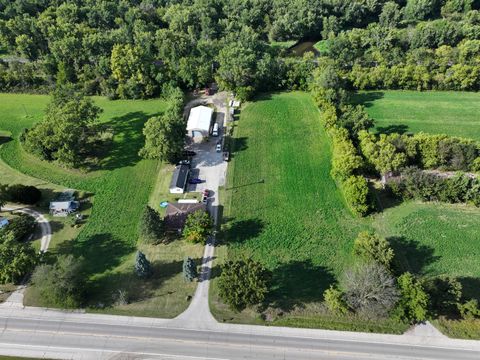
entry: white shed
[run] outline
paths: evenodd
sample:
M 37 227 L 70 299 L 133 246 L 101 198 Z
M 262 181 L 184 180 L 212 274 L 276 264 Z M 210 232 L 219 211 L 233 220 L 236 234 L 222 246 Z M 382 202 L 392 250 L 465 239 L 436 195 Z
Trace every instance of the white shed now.
M 209 136 L 210 131 L 211 127 L 212 117 L 214 111 L 212 108 L 205 106 L 198 106 L 190 109 L 190 114 L 188 119 L 187 128 L 188 135 L 192 137 L 195 142 L 200 142 Z

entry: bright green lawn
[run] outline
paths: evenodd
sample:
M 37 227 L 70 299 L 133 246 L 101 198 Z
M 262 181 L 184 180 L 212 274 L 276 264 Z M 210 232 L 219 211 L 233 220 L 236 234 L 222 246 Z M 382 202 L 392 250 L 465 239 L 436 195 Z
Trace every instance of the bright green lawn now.
M 462 92 L 428 92 L 406 91 L 372 91 L 368 92 L 361 92 L 353 97 L 354 102 L 366 105 L 368 113 L 375 121 L 377 132 L 417 132 L 422 131 L 435 134 L 443 133 L 448 135 L 465 137 L 480 140 L 480 93 Z
M 351 252 L 353 240 L 359 231 L 368 227 L 367 222 L 355 219 L 345 208 L 342 197 L 330 176 L 330 145 L 319 119 L 319 113 L 308 94 L 302 93 L 285 93 L 272 95 L 246 105 L 242 110 L 241 117 L 235 130 L 235 151 L 229 169 L 229 181 L 225 194 L 230 200 L 225 213 L 228 219 L 226 239 L 229 245 L 228 255 L 234 258 L 240 256 L 251 256 L 274 271 L 274 292 L 271 300 L 280 302 L 284 308 L 291 308 L 297 305 L 321 300 L 323 292 L 335 279 L 342 269 L 352 261 Z M 220 306 L 217 315 L 223 311 Z
M 480 210 L 462 206 L 410 203 L 388 209 L 383 213 L 360 219 L 354 218 L 345 208 L 342 198 L 330 176 L 331 153 L 329 140 L 320 123 L 318 112 L 309 95 L 302 93 L 284 93 L 271 95 L 245 105 L 235 129 L 236 150 L 228 169 L 228 183 L 221 199 L 225 206 L 226 225 L 225 244 L 219 248 L 217 265 L 228 257 L 251 256 L 274 271 L 273 292 L 270 299 L 272 304 L 290 310 L 296 305 L 300 306 L 273 324 L 279 325 L 316 327 L 385 332 L 402 332 L 406 327 L 390 321 L 371 323 L 363 322 L 358 319 L 331 317 L 320 305 L 324 289 L 337 280 L 344 269 L 352 264 L 352 243 L 358 232 L 364 229 L 375 229 L 394 243 L 399 262 L 404 269 L 427 275 L 450 274 L 462 277 L 468 293 L 476 296 L 471 287 L 480 276 L 480 266 L 478 262 L 480 247 L 476 233 L 480 227 Z M 218 299 L 218 292 L 214 280 L 211 297 L 211 304 L 215 317 L 225 321 L 263 323 L 254 312 L 247 310 L 239 314 L 232 313 Z M 393 241 L 394 236 L 404 238 Z
M 178 309 L 187 305 L 184 301 L 184 292 L 178 295 L 175 290 L 165 294 L 160 287 L 154 291 L 147 286 L 145 292 L 139 292 L 138 287 L 130 276 L 134 252 L 136 248 L 138 222 L 144 207 L 150 200 L 150 196 L 158 181 L 158 174 L 162 165 L 155 161 L 141 160 L 137 154 L 143 143 L 142 127 L 144 123 L 150 116 L 161 113 L 166 105 L 162 100 L 134 101 L 111 101 L 96 96 L 95 101 L 104 111 L 101 116 L 101 121 L 111 129 L 114 135 L 113 142 L 107 154 L 100 162 L 98 170 L 86 173 L 75 170 L 66 170 L 54 164 L 41 161 L 25 152 L 17 140 L 22 129 L 30 126 L 40 119 L 48 100 L 48 96 L 8 94 L 0 94 L 0 111 L 3 117 L 0 126 L 0 131 L 10 132 L 14 140 L 4 144 L 0 149 L 0 156 L 7 164 L 23 173 L 50 183 L 61 184 L 55 188 L 69 187 L 82 190 L 94 194 L 92 213 L 76 239 L 58 244 L 56 251 L 70 253 L 84 257 L 90 279 L 89 288 L 90 294 L 89 305 L 108 304 L 112 303 L 112 294 L 119 288 L 130 290 L 135 300 L 158 296 L 163 304 L 179 302 L 170 312 L 168 306 L 154 304 L 148 309 L 143 308 L 139 311 L 132 306 L 132 313 L 152 315 L 153 309 L 158 306 L 160 316 L 172 316 L 178 313 Z M 196 257 L 198 251 L 194 248 L 176 246 L 181 249 L 169 250 L 159 246 L 154 249 L 146 249 L 152 256 L 151 260 L 155 261 L 160 279 L 157 285 L 174 278 L 181 272 L 181 261 L 186 254 Z M 26 295 L 33 304 L 42 305 L 41 298 Z M 178 282 L 173 287 L 179 288 L 184 286 Z M 189 294 L 195 285 L 189 285 Z M 121 279 L 117 285 L 116 278 Z M 161 264 L 166 268 L 163 272 Z

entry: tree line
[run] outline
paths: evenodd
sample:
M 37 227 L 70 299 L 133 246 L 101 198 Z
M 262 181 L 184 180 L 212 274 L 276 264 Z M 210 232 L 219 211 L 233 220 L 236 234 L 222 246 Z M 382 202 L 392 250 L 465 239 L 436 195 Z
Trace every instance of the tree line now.
M 191 89 L 217 81 L 223 88 L 236 91 L 244 99 L 259 91 L 304 88 L 317 62 L 324 62 L 323 58 L 314 61 L 311 56 L 304 61 L 272 46 L 277 41 L 310 39 L 325 40 L 330 44 L 327 57 L 334 59 L 351 85 L 358 88 L 478 89 L 479 73 L 476 66 L 480 55 L 480 5 L 478 0 L 368 0 L 343 1 L 339 0 L 171 0 L 123 0 L 119 1 L 67 0 L 1 0 L 0 5 L 0 91 L 50 91 L 54 86 L 70 82 L 78 84 L 87 95 L 99 94 L 114 98 L 142 98 L 160 95 L 172 87 Z

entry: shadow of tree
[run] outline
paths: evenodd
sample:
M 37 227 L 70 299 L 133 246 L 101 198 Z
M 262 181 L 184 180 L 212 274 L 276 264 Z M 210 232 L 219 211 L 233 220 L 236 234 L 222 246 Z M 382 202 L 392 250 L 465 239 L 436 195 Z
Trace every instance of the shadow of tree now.
M 480 278 L 470 277 L 459 277 L 458 280 L 462 285 L 462 291 L 463 297 L 465 300 L 476 299 L 479 303 L 480 301 Z
M 390 243 L 395 255 L 393 262 L 393 268 L 396 273 L 400 274 L 408 271 L 414 274 L 419 274 L 426 275 L 425 267 L 439 260 L 440 256 L 434 256 L 434 248 L 420 244 L 418 241 L 399 236 L 386 238 Z
M 323 301 L 323 292 L 336 281 L 330 270 L 323 266 L 314 265 L 310 259 L 303 261 L 294 261 L 282 264 L 273 271 L 272 290 L 267 300 L 272 306 L 280 308 L 285 311 L 290 311 L 295 307 L 302 306 L 306 303 L 319 301 Z
M 122 116 L 114 118 L 109 122 L 102 125 L 109 127 L 113 130 L 114 140 L 111 144 L 109 149 L 105 149 L 105 157 L 99 160 L 97 167 L 103 169 L 110 170 L 123 167 L 135 165 L 141 158 L 138 154 L 144 143 L 142 130 L 145 123 L 149 118 L 160 115 L 158 114 L 147 114 L 141 111 L 131 112 Z
M 409 127 L 407 125 L 399 124 L 392 125 L 394 124 L 384 127 L 377 127 L 377 133 L 384 134 L 388 135 L 393 133 L 404 134 L 409 130 Z
M 0 134 L 0 146 L 13 140 L 13 138 L 9 136 L 3 135 Z
M 366 107 L 371 107 L 375 101 L 384 98 L 385 94 L 384 92 L 380 91 L 371 91 L 367 92 L 357 93 L 352 94 L 350 101 L 352 104 L 356 104 L 363 105 Z
M 248 138 L 246 137 L 241 137 L 237 138 L 233 138 L 232 145 L 233 150 L 232 153 L 232 157 L 234 157 L 235 153 L 238 152 L 248 149 L 248 145 L 247 144 Z
M 87 276 L 104 272 L 120 264 L 122 258 L 130 253 L 134 252 L 134 247 L 125 243 L 121 240 L 114 238 L 110 233 L 104 233 L 91 236 L 83 240 L 73 239 L 75 240 L 66 241 L 57 246 L 57 251 L 61 254 L 71 254 L 77 257 L 83 257 Z
M 109 272 L 90 285 L 88 294 L 89 301 L 88 306 L 98 306 L 98 304 L 109 307 L 115 305 L 119 291 L 125 291 L 129 303 L 143 301 L 154 296 L 164 296 L 173 294 L 174 290 L 163 293 L 158 293 L 158 290 L 166 280 L 170 279 L 183 272 L 183 261 L 163 262 L 165 261 L 156 261 L 152 263 L 152 275 L 146 279 L 139 278 L 135 273 L 133 263 L 130 269 L 120 272 Z M 196 264 L 201 264 L 201 258 L 193 259 Z
M 225 237 L 227 242 L 232 243 L 240 243 L 245 241 L 251 238 L 255 238 L 261 234 L 265 226 L 264 222 L 260 219 L 249 219 L 247 220 L 235 221 L 235 220 L 230 223 L 228 228 L 225 233 Z

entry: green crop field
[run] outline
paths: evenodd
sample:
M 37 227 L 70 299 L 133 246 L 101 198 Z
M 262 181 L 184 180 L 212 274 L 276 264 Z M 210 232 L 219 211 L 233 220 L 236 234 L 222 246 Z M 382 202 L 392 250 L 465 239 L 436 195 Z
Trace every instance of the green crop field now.
M 127 290 L 135 301 L 130 305 L 108 310 L 141 315 L 174 316 L 187 306 L 185 296 L 193 293 L 195 284 L 184 284 L 181 278 L 181 262 L 186 254 L 196 258 L 201 256 L 201 247 L 179 245 L 175 243 L 167 246 L 148 247 L 144 249 L 154 263 L 158 279 L 152 284 L 140 282 L 132 277 L 133 258 L 136 247 L 138 222 L 145 205 L 152 201 L 151 195 L 159 180 L 158 175 L 162 165 L 155 161 L 143 160 L 136 154 L 143 144 L 142 128 L 145 121 L 151 116 L 162 112 L 165 105 L 162 100 L 134 101 L 111 101 L 97 97 L 94 102 L 104 110 L 100 121 L 107 126 L 113 134 L 113 140 L 106 155 L 100 160 L 97 170 L 86 173 L 75 170 L 66 170 L 54 164 L 41 161 L 25 152 L 18 141 L 18 137 L 23 128 L 28 128 L 41 119 L 43 110 L 48 102 L 48 96 L 8 94 L 0 94 L 1 132 L 11 134 L 13 140 L 3 144 L 0 149 L 0 159 L 5 162 L 0 168 L 2 178 L 14 182 L 22 182 L 27 178 L 18 172 L 28 175 L 30 183 L 37 179 L 44 189 L 58 190 L 67 187 L 84 191 L 93 195 L 93 207 L 85 225 L 81 228 L 78 236 L 58 243 L 54 251 L 74 254 L 84 258 L 89 277 L 89 306 L 108 305 L 112 303 L 112 296 L 120 289 Z M 27 304 L 44 305 L 33 289 L 26 297 Z M 157 190 L 156 197 L 161 196 L 162 191 Z
M 380 132 L 417 132 L 422 131 L 434 134 L 444 134 L 465 137 L 480 140 L 480 93 L 458 92 L 437 92 L 399 91 L 371 91 L 369 92 L 360 92 L 353 97 L 353 102 L 365 105 L 370 116 L 375 120 L 376 130 Z
M 335 328 L 366 331 L 401 332 L 405 328 L 394 322 L 367 323 L 355 318 L 334 318 L 325 313 L 320 304 L 324 289 L 336 281 L 344 269 L 352 264 L 352 244 L 359 231 L 366 229 L 374 229 L 391 240 L 397 254 L 396 260 L 403 269 L 426 275 L 450 274 L 461 277 L 465 287 L 471 289 L 480 276 L 478 260 L 480 248 L 476 233 L 480 225 L 480 210 L 465 206 L 429 204 L 409 202 L 363 219 L 355 218 L 346 210 L 342 197 L 330 175 L 331 150 L 329 140 L 320 123 L 318 111 L 307 93 L 283 93 L 268 96 L 246 105 L 234 130 L 235 148 L 232 161 L 229 166 L 228 183 L 223 193 L 225 209 L 225 243 L 217 254 L 220 260 L 242 256 L 252 257 L 274 271 L 273 287 L 270 302 L 292 311 L 275 323 L 279 325 Z M 212 311 L 218 319 L 226 321 L 263 323 L 253 311 L 247 310 L 239 314 L 232 313 L 218 301 L 218 293 L 214 283 L 211 299 Z M 480 296 L 479 292 L 467 291 L 474 296 Z

